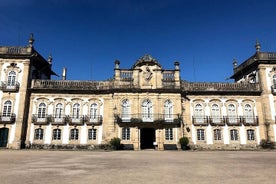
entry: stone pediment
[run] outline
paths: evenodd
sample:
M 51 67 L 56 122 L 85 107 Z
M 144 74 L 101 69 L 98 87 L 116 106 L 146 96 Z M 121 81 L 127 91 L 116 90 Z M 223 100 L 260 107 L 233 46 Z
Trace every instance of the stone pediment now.
M 148 54 L 145 55 L 136 61 L 137 62 L 133 65 L 132 69 L 134 69 L 138 67 L 144 66 L 144 65 L 148 66 L 152 66 L 156 65 L 161 68 L 162 68 L 158 61 L 150 55 Z

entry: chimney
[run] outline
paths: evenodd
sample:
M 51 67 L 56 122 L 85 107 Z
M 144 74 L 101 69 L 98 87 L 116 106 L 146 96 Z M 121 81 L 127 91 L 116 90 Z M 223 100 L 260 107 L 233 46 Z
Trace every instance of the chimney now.
M 67 69 L 64 67 L 63 66 L 62 75 L 62 80 L 66 80 L 66 74 L 67 76 L 66 72 L 67 74 Z

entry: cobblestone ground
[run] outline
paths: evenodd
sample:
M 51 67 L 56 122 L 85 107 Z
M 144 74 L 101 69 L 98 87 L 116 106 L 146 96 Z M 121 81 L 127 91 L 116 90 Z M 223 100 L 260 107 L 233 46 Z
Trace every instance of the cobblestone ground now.
M 276 151 L 174 151 L 116 151 L 112 152 L 80 151 L 65 151 L 5 150 L 0 150 L 0 183 L 3 184 L 47 184 L 70 184 L 125 184 L 129 183 L 136 184 L 156 184 L 171 183 L 182 184 L 221 183 L 226 184 L 230 183 L 243 184 L 241 183 L 252 184 L 256 183 L 273 184 L 276 182 Z

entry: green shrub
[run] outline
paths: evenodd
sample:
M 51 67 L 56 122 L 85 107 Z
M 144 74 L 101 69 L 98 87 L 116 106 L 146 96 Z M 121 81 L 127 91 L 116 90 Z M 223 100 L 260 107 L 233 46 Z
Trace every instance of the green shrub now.
M 120 142 L 121 142 L 120 138 L 115 137 L 111 139 L 110 142 L 109 142 L 112 147 L 112 149 L 117 150 L 121 149 L 120 148 L 120 144 L 121 146 Z
M 181 149 L 184 150 L 189 150 L 190 148 L 188 144 L 189 144 L 189 139 L 186 137 L 181 137 L 179 140 L 179 144 L 181 145 Z
M 179 144 L 182 145 L 187 146 L 189 143 L 189 139 L 186 137 L 181 137 L 179 140 Z

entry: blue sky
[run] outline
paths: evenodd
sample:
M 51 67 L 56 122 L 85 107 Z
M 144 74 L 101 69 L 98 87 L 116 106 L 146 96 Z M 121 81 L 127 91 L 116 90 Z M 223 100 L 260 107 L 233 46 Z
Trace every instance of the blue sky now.
M 46 59 L 50 53 L 53 57 L 53 70 L 60 75 L 63 67 L 67 67 L 67 79 L 74 80 L 105 80 L 113 77 L 114 63 L 116 59 L 120 60 L 122 68 L 129 68 L 141 57 L 145 54 L 150 54 L 157 59 L 164 69 L 173 69 L 175 60 L 180 62 L 181 74 L 182 79 L 193 82 L 225 82 L 228 77 L 232 75 L 233 69 L 232 62 L 234 57 L 240 63 L 255 53 L 254 45 L 258 38 L 262 46 L 261 51 L 276 51 L 276 1 L 272 0 L 148 0 L 82 0 L 75 1 L 69 0 L 49 0 L 45 1 L 35 0 L 0 0 L 0 45 L 4 46 L 17 45 L 27 45 L 29 34 L 34 33 L 35 41 L 34 46 Z M 60 79 L 58 76 L 52 79 Z

